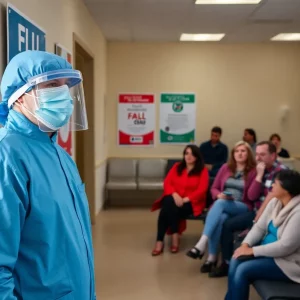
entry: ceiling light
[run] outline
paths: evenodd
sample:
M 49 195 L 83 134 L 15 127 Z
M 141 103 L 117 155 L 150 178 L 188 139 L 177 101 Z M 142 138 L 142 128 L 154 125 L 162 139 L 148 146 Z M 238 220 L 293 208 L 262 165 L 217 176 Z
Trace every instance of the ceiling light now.
M 277 35 L 270 39 L 273 41 L 300 41 L 300 33 L 282 33 Z
M 225 4 L 257 4 L 261 2 L 263 0 L 196 0 L 195 4 L 212 4 L 210 5 L 218 4 L 216 5 Z
M 189 34 L 183 33 L 182 35 L 181 33 L 180 41 L 220 41 L 225 35 L 224 33 L 218 34 Z

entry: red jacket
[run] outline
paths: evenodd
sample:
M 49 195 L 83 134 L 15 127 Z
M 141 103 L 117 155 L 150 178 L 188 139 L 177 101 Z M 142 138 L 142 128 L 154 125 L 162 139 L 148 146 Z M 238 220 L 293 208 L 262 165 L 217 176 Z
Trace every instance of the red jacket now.
M 178 163 L 176 163 L 169 172 L 164 181 L 164 191 L 163 196 L 155 201 L 152 206 L 152 211 L 154 211 L 161 208 L 161 202 L 164 196 L 171 195 L 175 192 L 179 194 L 182 198 L 187 197 L 189 198 L 192 206 L 194 216 L 200 215 L 203 211 L 206 205 L 206 196 L 209 184 L 209 177 L 207 169 L 205 167 L 199 175 L 188 176 L 187 169 L 184 170 L 180 176 L 177 172 Z M 180 226 L 180 233 L 185 230 L 185 221 L 184 219 Z

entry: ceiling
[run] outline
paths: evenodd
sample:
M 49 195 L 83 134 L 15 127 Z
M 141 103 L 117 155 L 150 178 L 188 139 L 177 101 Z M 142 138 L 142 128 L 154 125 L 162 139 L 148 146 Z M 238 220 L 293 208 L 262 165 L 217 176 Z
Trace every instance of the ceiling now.
M 287 33 L 300 32 L 300 0 L 263 0 L 259 5 L 195 5 L 195 0 L 84 0 L 90 12 L 106 37 L 110 41 L 170 42 L 179 41 L 181 33 L 226 33 L 225 38 L 220 42 L 237 42 L 241 43 L 270 41 L 270 38 L 280 33 Z

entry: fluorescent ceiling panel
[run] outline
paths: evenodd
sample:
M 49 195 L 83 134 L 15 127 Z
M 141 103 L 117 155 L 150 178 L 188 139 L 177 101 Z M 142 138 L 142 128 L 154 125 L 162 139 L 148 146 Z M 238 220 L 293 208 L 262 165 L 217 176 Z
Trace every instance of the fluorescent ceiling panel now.
M 207 4 L 213 5 L 228 4 L 257 4 L 261 2 L 263 0 L 196 0 L 195 4 Z
M 180 41 L 196 41 L 194 42 L 201 41 L 220 41 L 225 35 L 224 33 L 212 34 L 189 34 L 183 33 L 182 35 L 181 33 Z
M 300 41 L 300 33 L 282 33 L 277 35 L 270 39 L 273 41 Z

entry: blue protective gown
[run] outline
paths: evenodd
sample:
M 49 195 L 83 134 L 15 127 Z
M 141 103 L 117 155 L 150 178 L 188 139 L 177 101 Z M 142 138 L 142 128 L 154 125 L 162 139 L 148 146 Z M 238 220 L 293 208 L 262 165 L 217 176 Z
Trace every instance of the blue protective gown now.
M 94 268 L 89 211 L 84 185 L 81 180 L 76 166 L 71 158 L 55 141 L 55 137 L 51 138 L 18 112 L 11 110 L 4 128 L 0 129 L 0 265 L 0 300 L 91 300 L 95 300 L 94 279 Z

